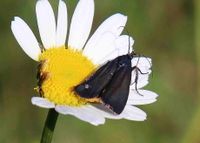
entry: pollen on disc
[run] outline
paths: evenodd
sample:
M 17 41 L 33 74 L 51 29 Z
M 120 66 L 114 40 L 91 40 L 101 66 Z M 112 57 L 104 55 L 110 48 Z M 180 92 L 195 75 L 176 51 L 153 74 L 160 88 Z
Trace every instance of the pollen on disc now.
M 53 102 L 60 105 L 66 105 L 77 106 L 85 104 L 87 101 L 84 99 L 76 95 L 73 91 L 73 87 L 80 83 L 82 81 L 96 68 L 94 64 L 82 54 L 82 52 L 74 50 L 70 48 L 67 48 L 63 47 L 61 48 L 51 48 L 47 50 L 43 51 L 39 58 L 39 59 L 42 63 L 40 71 L 40 75 L 46 74 L 46 78 L 44 80 L 41 85 L 41 89 L 43 93 L 43 96 Z

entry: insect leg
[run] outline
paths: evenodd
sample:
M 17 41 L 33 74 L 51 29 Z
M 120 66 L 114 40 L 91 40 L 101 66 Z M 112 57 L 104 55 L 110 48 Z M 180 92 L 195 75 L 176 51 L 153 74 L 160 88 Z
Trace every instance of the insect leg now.
M 147 72 L 145 73 L 141 71 L 141 69 L 137 66 L 139 62 L 140 57 L 139 56 L 136 64 L 133 68 L 132 66 L 132 71 L 135 71 L 135 78 L 133 83 L 131 84 L 135 84 L 135 89 L 138 94 L 143 96 L 144 95 L 140 94 L 137 87 L 139 78 L 139 74 L 143 74 L 141 75 L 146 74 L 150 74 Z
M 139 74 L 140 70 L 137 66 L 135 66 L 131 69 L 134 70 L 135 70 L 135 78 L 133 83 L 132 84 L 136 83 L 135 84 L 135 89 L 138 94 L 142 96 L 144 95 L 140 94 L 137 87 Z

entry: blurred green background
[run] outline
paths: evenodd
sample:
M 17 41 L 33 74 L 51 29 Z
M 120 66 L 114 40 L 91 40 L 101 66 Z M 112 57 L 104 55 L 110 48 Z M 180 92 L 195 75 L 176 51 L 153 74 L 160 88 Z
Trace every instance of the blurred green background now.
M 186 0 L 95 0 L 95 9 L 94 30 L 104 19 L 113 14 L 119 12 L 128 16 L 128 21 L 126 29 L 135 40 L 134 48 L 136 52 L 153 58 L 153 75 L 150 83 L 146 88 L 154 91 L 160 95 L 157 102 L 153 104 L 139 107 L 148 112 L 148 119 L 144 122 L 136 122 L 125 120 L 107 120 L 105 125 L 96 127 L 81 121 L 71 116 L 59 116 L 53 139 L 54 143 L 115 143 L 117 142 L 122 143 L 199 143 L 200 141 L 200 107 L 200 102 L 198 94 L 198 66 L 199 61 L 198 56 L 198 42 L 200 22 L 198 23 L 198 12 L 200 5 L 198 1 Z M 10 28 L 10 23 L 14 16 L 19 16 L 27 22 L 39 39 L 35 13 L 35 6 L 36 0 L 1 0 L 0 3 L 0 143 L 35 143 L 39 142 L 45 119 L 47 114 L 47 110 L 33 106 L 30 101 L 32 96 L 37 94 L 33 89 L 36 85 L 36 71 L 37 63 L 30 59 L 22 50 L 12 35 Z M 74 7 L 76 6 L 77 0 L 64 0 L 68 6 L 70 17 L 73 13 Z M 56 13 L 57 9 L 58 0 L 50 0 Z

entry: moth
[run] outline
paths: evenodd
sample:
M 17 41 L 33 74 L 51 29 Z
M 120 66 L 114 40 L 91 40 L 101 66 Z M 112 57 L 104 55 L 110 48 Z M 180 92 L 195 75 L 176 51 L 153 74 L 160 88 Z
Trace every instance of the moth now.
M 128 99 L 130 85 L 131 83 L 131 79 L 132 71 L 135 70 L 135 78 L 134 80 L 136 88 L 135 88 L 137 91 L 137 85 L 139 73 L 143 74 L 140 69 L 136 65 L 132 67 L 132 65 L 131 60 L 136 57 L 139 57 L 133 52 L 125 55 L 119 56 L 114 59 L 110 61 L 109 61 L 99 68 L 90 76 L 81 83 L 78 85 L 74 87 L 74 91 L 81 97 L 89 99 L 95 98 L 99 98 L 102 103 L 107 107 L 113 111 L 114 113 L 119 114 L 122 112 L 125 106 Z

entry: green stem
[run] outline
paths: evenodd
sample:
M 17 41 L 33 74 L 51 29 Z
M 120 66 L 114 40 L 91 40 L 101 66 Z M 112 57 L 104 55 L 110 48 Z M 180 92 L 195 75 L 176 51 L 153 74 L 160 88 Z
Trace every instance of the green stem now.
M 51 143 L 53 134 L 54 132 L 54 130 L 58 116 L 59 115 L 54 109 L 50 109 L 47 116 L 45 123 L 45 127 L 44 125 L 41 141 L 41 143 Z

